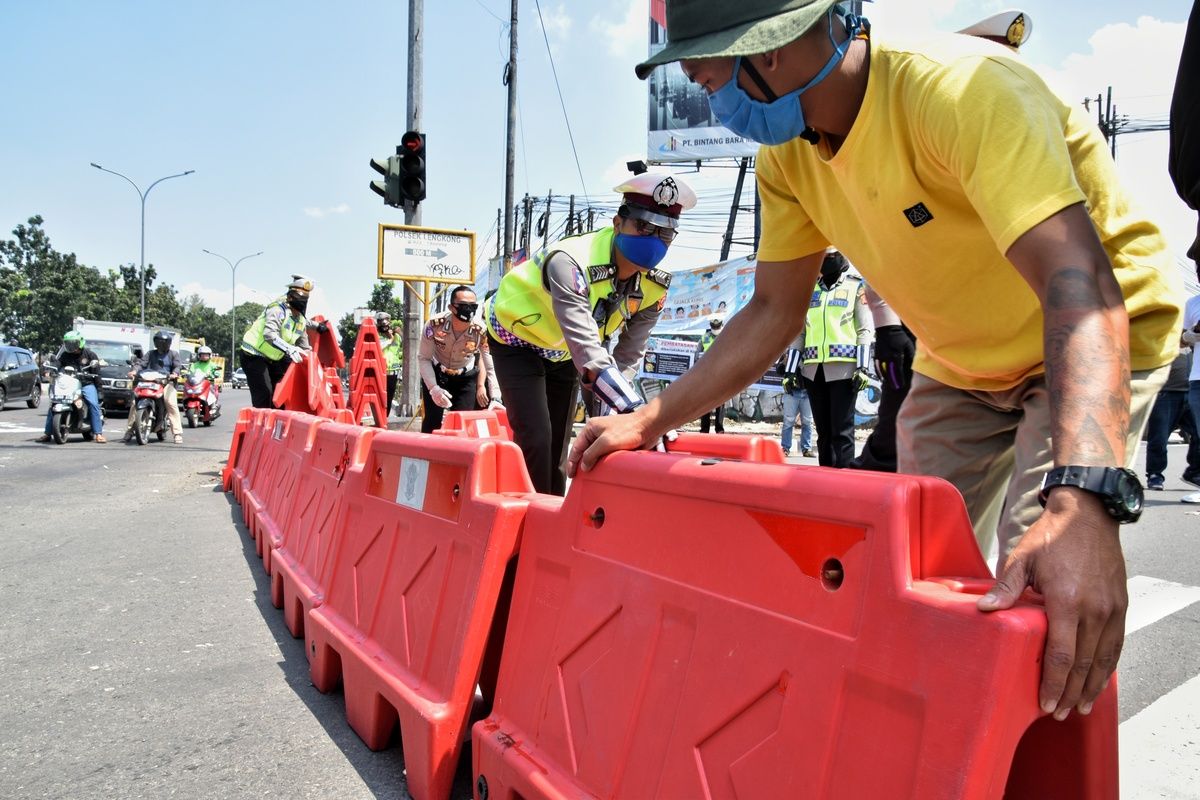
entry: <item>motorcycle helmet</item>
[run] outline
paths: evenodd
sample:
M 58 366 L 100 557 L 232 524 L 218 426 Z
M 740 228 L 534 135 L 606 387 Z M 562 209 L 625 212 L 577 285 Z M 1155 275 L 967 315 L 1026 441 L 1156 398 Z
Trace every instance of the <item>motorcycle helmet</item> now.
M 153 335 L 153 343 L 157 351 L 161 354 L 165 354 L 169 349 L 173 336 L 166 331 L 160 330 Z
M 85 347 L 85 342 L 81 334 L 76 331 L 69 331 L 63 335 L 63 346 L 65 351 L 69 353 L 77 353 Z
M 211 348 L 207 346 L 201 346 L 196 352 L 197 361 L 206 362 L 210 360 L 213 352 Z

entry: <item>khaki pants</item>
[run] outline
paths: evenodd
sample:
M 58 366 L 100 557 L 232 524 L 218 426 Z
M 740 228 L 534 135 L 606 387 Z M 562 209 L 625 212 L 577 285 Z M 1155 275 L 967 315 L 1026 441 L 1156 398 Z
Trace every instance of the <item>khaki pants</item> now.
M 899 413 L 897 437 L 898 468 L 900 473 L 941 477 L 954 485 L 964 498 L 981 551 L 986 557 L 995 539 L 1000 538 L 997 571 L 1020 538 L 1042 512 L 1037 496 L 1044 474 L 1052 468 L 1050 397 L 1044 376 L 1029 379 L 1013 389 L 1000 392 L 966 391 L 947 386 L 922 375 L 914 374 L 911 389 Z M 1132 468 L 1154 399 L 1167 378 L 1169 366 L 1132 374 L 1130 426 L 1126 444 L 1126 466 Z
M 176 386 L 172 383 L 167 383 L 164 394 L 164 402 L 166 406 L 168 428 L 172 436 L 182 436 L 181 414 L 179 410 Z M 136 405 L 130 411 L 125 432 L 131 434 L 136 426 Z

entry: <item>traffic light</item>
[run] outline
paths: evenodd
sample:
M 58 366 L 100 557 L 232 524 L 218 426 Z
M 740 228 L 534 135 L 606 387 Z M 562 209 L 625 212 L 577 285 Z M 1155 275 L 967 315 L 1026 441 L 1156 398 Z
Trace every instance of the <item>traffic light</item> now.
M 400 159 L 400 194 L 404 201 L 416 204 L 426 198 L 426 136 L 418 131 L 408 131 L 403 135 L 400 146 L 397 151 Z
M 383 181 L 372 181 L 369 186 L 374 192 L 383 197 L 386 205 L 397 207 L 402 207 L 402 202 L 400 172 L 400 155 L 389 156 L 386 160 L 374 158 L 370 159 L 370 166 L 385 177 Z

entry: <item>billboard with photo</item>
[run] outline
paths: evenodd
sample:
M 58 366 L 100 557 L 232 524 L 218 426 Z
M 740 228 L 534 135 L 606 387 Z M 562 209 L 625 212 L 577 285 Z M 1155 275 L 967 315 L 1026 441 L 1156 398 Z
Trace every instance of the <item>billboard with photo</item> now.
M 665 163 L 720 158 L 755 156 L 758 143 L 741 138 L 720 125 L 712 113 L 704 89 L 688 80 L 677 62 L 656 68 L 648 78 L 649 119 L 648 130 L 648 162 Z M 667 39 L 665 0 L 650 0 L 650 39 L 649 52 L 651 56 L 663 49 Z

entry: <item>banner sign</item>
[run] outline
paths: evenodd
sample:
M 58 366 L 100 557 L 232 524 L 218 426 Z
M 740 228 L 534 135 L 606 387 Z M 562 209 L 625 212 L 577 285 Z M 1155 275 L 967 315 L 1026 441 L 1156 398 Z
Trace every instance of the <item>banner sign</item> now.
M 754 157 L 760 146 L 755 142 L 741 138 L 719 124 L 712 112 L 704 88 L 690 82 L 677 62 L 655 68 L 647 79 L 649 107 L 648 130 L 648 162 L 665 163 L 721 158 Z M 653 56 L 664 48 L 667 37 L 664 1 L 650 0 L 650 39 L 649 54 Z
M 726 320 L 748 303 L 754 288 L 755 260 L 745 257 L 695 269 L 675 271 L 672 275 L 670 288 L 664 302 L 664 307 L 654 331 L 656 335 L 663 334 L 699 336 L 708 328 L 709 318 L 719 316 Z

